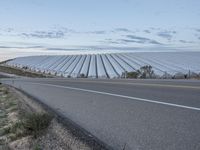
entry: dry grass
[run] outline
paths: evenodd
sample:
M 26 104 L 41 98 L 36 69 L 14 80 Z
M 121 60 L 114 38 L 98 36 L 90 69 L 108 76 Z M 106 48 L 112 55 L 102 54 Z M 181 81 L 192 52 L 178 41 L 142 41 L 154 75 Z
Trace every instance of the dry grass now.
M 36 138 L 40 135 L 41 135 L 42 131 L 43 131 L 48 128 L 53 117 L 51 115 L 44 113 L 32 113 L 27 115 L 22 123 L 22 124 L 25 129 L 26 133 L 32 135 Z
M 81 133 L 79 133 L 79 129 L 73 127 L 69 124 L 64 124 L 58 121 L 56 117 L 52 117 L 42 106 L 42 105 L 31 99 L 26 96 L 20 92 L 11 88 L 8 89 L 0 85 L 0 150 L 9 150 L 7 149 L 16 150 L 43 150 L 41 149 L 50 150 L 52 149 L 57 150 L 63 149 L 72 150 L 79 150 L 77 149 L 88 150 L 94 149 L 99 150 L 104 150 L 105 148 L 101 145 L 94 141 L 92 137 L 86 137 Z
M 22 138 L 27 137 L 31 137 L 29 136 L 36 138 L 43 134 L 50 124 L 53 117 L 45 113 L 38 113 L 28 112 L 21 107 L 22 106 L 18 100 L 10 93 L 8 89 L 0 85 L 0 149 L 8 149 L 10 143 L 14 142 Z
M 23 76 L 37 78 L 38 77 L 39 78 L 43 78 L 48 76 L 42 74 L 30 72 L 31 71 L 15 68 L 11 67 L 2 65 L 0 65 L 0 72 L 2 72 L 10 74 L 14 74 L 19 76 Z

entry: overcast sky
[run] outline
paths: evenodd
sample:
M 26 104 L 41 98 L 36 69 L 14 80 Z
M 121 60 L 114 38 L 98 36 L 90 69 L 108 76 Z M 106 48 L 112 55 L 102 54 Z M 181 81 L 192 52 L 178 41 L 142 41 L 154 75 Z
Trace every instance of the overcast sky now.
M 200 50 L 200 0 L 97 0 L 13 0 L 0 0 L 0 59 L 5 59 L 16 56 L 23 55 L 50 53 L 54 54 L 69 53 L 76 53 L 85 50 L 92 52 L 104 50 L 128 51 L 174 51 L 172 50 L 185 51 Z

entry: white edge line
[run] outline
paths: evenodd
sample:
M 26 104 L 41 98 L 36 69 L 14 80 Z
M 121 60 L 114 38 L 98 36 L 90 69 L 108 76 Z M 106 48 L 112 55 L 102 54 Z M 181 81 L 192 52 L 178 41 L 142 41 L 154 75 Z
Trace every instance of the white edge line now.
M 148 99 L 141 98 L 128 96 L 116 94 L 105 92 L 98 91 L 85 89 L 72 87 L 57 85 L 49 84 L 33 83 L 28 82 L 31 84 L 43 85 L 55 87 L 69 89 L 74 90 L 87 92 L 100 94 L 105 95 L 113 96 L 118 97 L 129 99 L 140 101 L 142 101 L 146 102 L 159 104 L 171 106 L 176 107 L 183 108 L 187 109 L 196 110 L 200 111 L 200 108 L 188 106 L 176 104 L 170 103 L 159 101 L 152 100 Z

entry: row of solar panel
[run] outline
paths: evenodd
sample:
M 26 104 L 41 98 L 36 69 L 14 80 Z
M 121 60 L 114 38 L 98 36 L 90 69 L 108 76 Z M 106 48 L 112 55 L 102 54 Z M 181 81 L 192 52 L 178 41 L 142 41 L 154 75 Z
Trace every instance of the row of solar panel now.
M 174 57 L 174 53 L 148 53 L 148 55 L 145 53 L 117 53 L 113 54 L 103 54 L 81 55 L 76 55 L 54 56 L 33 56 L 17 58 L 7 63 L 10 65 L 21 67 L 27 67 L 34 71 L 38 71 L 65 76 L 78 77 L 82 76 L 96 78 L 96 77 L 105 78 L 117 78 L 122 76 L 125 71 L 129 72 L 134 71 L 145 65 L 151 65 L 155 73 L 160 76 L 164 75 L 167 71 L 168 74 L 174 74 L 178 72 L 186 73 L 190 70 L 196 70 L 200 68 L 198 65 L 193 65 L 199 62 L 199 59 L 195 59 L 198 57 L 189 57 L 192 61 L 192 66 L 188 62 L 188 55 L 178 54 Z M 181 58 L 184 58 L 184 60 L 180 61 Z

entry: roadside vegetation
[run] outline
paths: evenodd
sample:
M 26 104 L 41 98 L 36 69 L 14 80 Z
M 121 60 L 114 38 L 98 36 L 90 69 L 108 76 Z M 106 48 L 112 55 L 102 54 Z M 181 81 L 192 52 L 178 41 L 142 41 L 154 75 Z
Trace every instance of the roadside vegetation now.
M 0 72 L 11 74 L 17 75 L 20 76 L 24 76 L 29 77 L 38 78 L 51 77 L 46 75 L 45 75 L 41 73 L 37 73 L 29 71 L 28 68 L 23 68 L 21 69 L 12 67 L 6 66 L 2 64 L 0 66 Z
M 153 66 L 147 65 L 145 66 L 144 66 L 137 70 L 132 72 L 126 72 L 126 78 L 136 78 L 134 79 L 140 78 L 144 79 L 149 78 L 155 78 L 156 76 L 152 67 Z
M 25 107 L 24 107 L 22 103 L 10 93 L 9 89 L 6 88 L 1 85 L 0 86 L 0 149 L 6 150 L 9 149 L 15 149 L 18 143 L 22 145 L 26 143 L 23 148 L 25 149 L 30 148 L 34 149 L 36 144 L 30 145 L 27 143 L 33 141 L 30 139 L 34 138 L 38 138 L 41 135 L 43 134 L 50 124 L 53 117 L 46 113 L 38 113 L 32 112 Z M 28 145 L 30 146 L 25 146 Z
M 96 142 L 93 137 L 84 135 L 86 134 L 69 122 L 63 122 L 63 119 L 57 118 L 55 114 L 46 110 L 41 104 L 29 98 L 20 92 L 10 87 L 6 87 L 0 83 L 0 150 L 77 150 L 81 149 L 84 150 L 89 150 L 93 149 L 98 150 L 105 150 L 104 146 Z
M 152 66 L 148 65 L 146 65 L 135 71 L 129 72 L 125 72 L 123 75 L 123 77 L 136 79 L 140 78 L 138 79 L 152 79 L 156 78 L 165 79 L 200 79 L 200 74 L 188 71 L 188 72 L 189 73 L 185 74 L 178 72 L 174 75 L 171 75 L 166 72 L 163 76 L 157 76 L 154 71 Z

